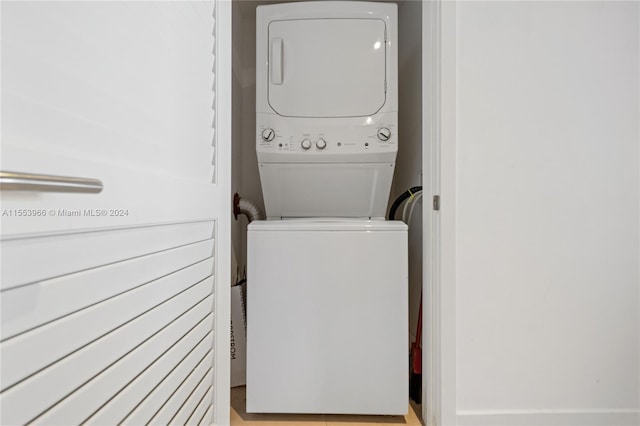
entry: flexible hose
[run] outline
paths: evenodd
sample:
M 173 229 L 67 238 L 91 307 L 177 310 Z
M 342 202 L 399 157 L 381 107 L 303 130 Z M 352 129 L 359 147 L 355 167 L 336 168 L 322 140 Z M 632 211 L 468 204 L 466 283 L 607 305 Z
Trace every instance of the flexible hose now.
M 252 202 L 248 200 L 241 198 L 237 193 L 234 194 L 233 207 L 233 213 L 236 220 L 237 220 L 239 214 L 243 214 L 247 216 L 249 222 L 256 220 L 263 220 L 265 217 L 261 210 Z
M 395 214 L 397 210 L 404 200 L 410 197 L 417 192 L 422 190 L 422 186 L 415 186 L 404 192 L 394 201 L 390 209 L 388 217 L 389 220 L 395 220 Z
M 248 200 L 240 198 L 239 204 L 240 212 L 246 215 L 250 223 L 255 220 L 260 220 L 265 218 L 262 213 L 258 207 Z
M 423 191 L 419 191 L 413 195 L 415 197 L 409 199 L 405 202 L 402 214 L 402 221 L 409 225 L 410 225 L 411 219 L 415 205 L 421 201 L 422 197 Z

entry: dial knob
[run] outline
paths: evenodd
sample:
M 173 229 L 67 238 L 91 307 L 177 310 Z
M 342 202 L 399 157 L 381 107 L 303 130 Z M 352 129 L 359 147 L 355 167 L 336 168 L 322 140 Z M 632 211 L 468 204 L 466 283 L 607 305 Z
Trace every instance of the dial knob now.
M 327 144 L 325 140 L 321 138 L 316 142 L 316 147 L 321 150 L 326 148 Z
M 377 134 L 378 139 L 382 141 L 388 141 L 391 137 L 391 133 L 390 129 L 386 127 L 381 127 L 383 128 L 378 129 Z
M 304 139 L 301 143 L 302 148 L 305 150 L 307 150 L 311 148 L 312 144 L 310 140 L 308 139 Z
M 270 128 L 267 128 L 263 130 L 262 134 L 262 138 L 263 140 L 268 142 L 273 141 L 273 140 L 275 137 L 275 132 L 274 130 Z

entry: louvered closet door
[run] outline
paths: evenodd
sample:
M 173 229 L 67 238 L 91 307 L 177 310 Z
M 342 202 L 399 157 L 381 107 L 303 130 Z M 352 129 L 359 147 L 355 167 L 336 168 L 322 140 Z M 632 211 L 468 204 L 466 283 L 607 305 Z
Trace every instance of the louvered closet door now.
M 214 338 L 214 287 L 221 246 L 217 240 L 220 230 L 221 194 L 215 132 L 215 2 L 1 2 L 2 35 L 2 171 L 98 179 L 104 185 L 101 193 L 66 193 L 2 189 L 0 384 L 1 424 L 161 424 L 210 424 L 213 412 Z

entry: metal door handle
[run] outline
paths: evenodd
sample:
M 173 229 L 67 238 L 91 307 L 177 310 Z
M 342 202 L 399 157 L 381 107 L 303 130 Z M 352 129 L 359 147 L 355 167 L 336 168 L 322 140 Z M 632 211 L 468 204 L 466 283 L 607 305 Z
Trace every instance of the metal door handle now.
M 103 185 L 101 181 L 97 179 L 35 174 L 4 171 L 0 171 L 0 190 L 27 191 L 61 192 L 84 193 L 98 193 L 102 191 Z

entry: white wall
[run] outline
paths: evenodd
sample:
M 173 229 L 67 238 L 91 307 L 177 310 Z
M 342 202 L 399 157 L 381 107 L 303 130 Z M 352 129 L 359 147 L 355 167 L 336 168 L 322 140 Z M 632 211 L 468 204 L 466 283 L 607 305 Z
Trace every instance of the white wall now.
M 239 193 L 241 197 L 254 202 L 264 213 L 264 205 L 259 177 L 258 165 L 255 148 L 255 44 L 255 10 L 258 4 L 268 3 L 264 1 L 242 0 L 233 0 L 233 47 L 234 63 L 233 120 L 234 124 L 233 143 L 233 156 L 234 192 Z M 234 229 L 233 240 L 241 275 L 246 263 L 246 234 L 247 218 L 239 215 L 238 221 L 234 221 Z
M 443 277 L 441 285 L 445 295 L 444 312 L 443 367 L 446 378 L 443 408 L 444 423 L 475 424 L 634 424 L 640 423 L 640 267 L 639 50 L 640 4 L 636 2 L 458 2 L 455 22 L 443 22 L 444 33 L 455 34 L 455 69 L 442 70 L 447 87 L 455 74 L 455 87 L 442 94 L 456 99 L 455 117 L 443 117 L 447 137 L 443 139 Z
M 411 0 L 398 2 L 398 68 L 399 108 L 398 119 L 399 147 L 391 194 L 391 202 L 407 189 L 420 184 L 420 176 L 422 169 L 422 41 L 422 2 Z M 409 229 L 409 320 L 410 340 L 414 341 L 418 314 L 422 281 L 422 202 L 417 202 Z M 402 208 L 396 212 L 396 219 L 400 220 L 402 216 Z
M 391 196 L 391 202 L 409 187 L 420 185 L 420 173 L 422 169 L 422 98 L 421 94 L 422 82 L 422 2 L 413 0 L 398 2 L 398 49 L 399 131 L 399 142 L 398 153 Z
M 242 187 L 242 146 L 241 142 L 242 128 L 242 86 L 241 63 L 242 51 L 241 44 L 235 41 L 242 38 L 241 18 L 239 2 L 232 2 L 232 96 L 232 194 L 239 193 Z M 236 220 L 232 220 L 231 234 L 232 236 L 232 247 L 235 259 L 240 253 L 240 241 L 242 230 L 240 221 Z M 235 283 L 236 270 L 232 270 L 232 279 Z

